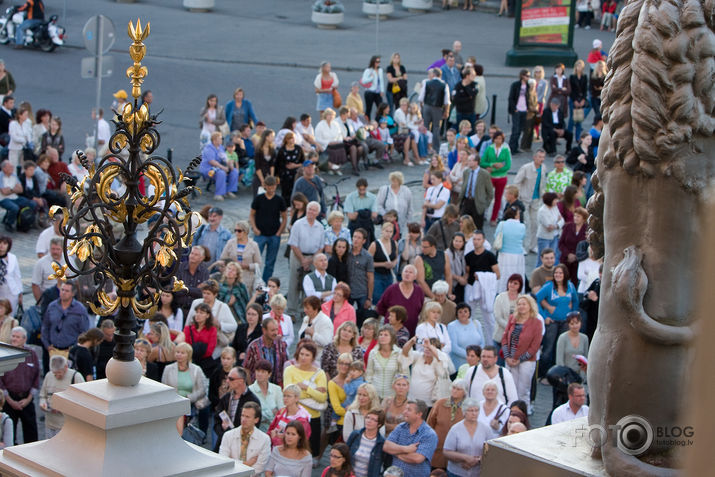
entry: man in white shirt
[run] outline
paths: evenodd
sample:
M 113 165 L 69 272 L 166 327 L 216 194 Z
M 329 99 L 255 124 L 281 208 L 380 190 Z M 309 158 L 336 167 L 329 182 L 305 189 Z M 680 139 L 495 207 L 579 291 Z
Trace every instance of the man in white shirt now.
M 254 469 L 256 475 L 262 475 L 270 456 L 271 448 L 270 437 L 255 426 L 261 421 L 261 408 L 259 404 L 249 401 L 242 406 L 240 419 L 241 425 L 224 433 L 219 450 L 219 454 L 233 459 Z M 248 443 L 242 455 L 242 435 L 248 435 Z
M 541 198 L 546 188 L 546 168 L 543 164 L 545 159 L 546 153 L 544 149 L 537 149 L 533 157 L 533 161 L 522 166 L 518 171 L 514 184 L 519 187 L 519 198 L 525 206 L 525 215 L 526 233 L 524 239 L 524 251 L 537 253 L 537 241 L 536 237 L 538 225 L 537 215 L 538 211 L 542 204 Z
M 318 298 L 323 302 L 331 300 L 337 280 L 332 276 L 327 273 L 328 260 L 326 255 L 322 253 L 314 254 L 313 260 L 314 270 L 306 275 L 303 280 L 303 289 L 306 297 L 310 296 L 314 296 Z
M 586 400 L 586 392 L 584 386 L 578 383 L 571 383 L 568 387 L 568 401 L 555 409 L 552 413 L 551 420 L 551 424 L 556 424 L 572 420 L 578 418 L 588 416 L 588 406 L 585 404 Z
M 62 214 L 58 212 L 55 216 L 51 225 L 42 231 L 38 237 L 36 244 L 36 253 L 38 258 L 41 258 L 49 253 L 50 242 L 52 238 L 57 237 L 62 238 L 60 232 L 60 228 L 62 220 Z
M 108 143 L 111 136 L 110 126 L 108 122 L 103 118 L 104 110 L 100 108 L 98 116 L 97 118 L 97 112 L 94 108 L 92 111 L 92 119 L 97 121 L 97 149 L 102 150 Z
M 306 143 L 316 150 L 318 153 L 322 152 L 322 147 L 316 142 L 314 129 L 311 123 L 311 115 L 305 113 L 300 116 L 300 121 L 296 124 L 295 131 L 300 134 L 301 134 Z
M 32 279 L 32 292 L 37 302 L 44 291 L 55 285 L 56 281 L 47 278 L 55 272 L 51 265 L 55 262 L 60 265 L 65 265 L 63 250 L 63 245 L 64 239 L 60 237 L 53 237 L 50 242 L 49 255 L 45 255 L 36 262 L 33 270 Z
M 497 358 L 497 351 L 495 347 L 491 345 L 487 345 L 482 350 L 480 357 L 480 364 L 467 370 L 465 377 L 468 383 L 468 396 L 480 400 L 484 399 L 482 392 L 485 383 L 491 381 L 495 383 L 498 389 L 497 399 L 500 403 L 508 405 L 518 399 L 516 388 L 513 378 L 509 370 L 496 364 Z
M 324 247 L 324 228 L 317 219 L 321 209 L 319 202 L 312 201 L 307 205 L 305 217 L 296 221 L 291 230 L 288 242 L 292 252 L 289 259 L 290 267 L 287 314 L 291 316 L 299 316 L 303 297 L 303 277 L 310 272 L 314 255 L 322 251 Z

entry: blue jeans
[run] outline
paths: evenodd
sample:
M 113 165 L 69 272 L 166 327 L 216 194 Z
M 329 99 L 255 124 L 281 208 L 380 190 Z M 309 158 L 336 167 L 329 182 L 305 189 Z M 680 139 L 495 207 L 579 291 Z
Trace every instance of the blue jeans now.
M 25 32 L 26 30 L 42 23 L 42 21 L 37 19 L 27 19 L 20 24 L 15 33 L 15 43 L 18 45 L 24 45 L 24 40 Z
M 19 196 L 14 199 L 4 199 L 0 201 L 0 206 L 8 211 L 7 212 L 3 220 L 4 223 L 13 227 L 16 226 L 18 213 L 20 209 L 29 206 L 36 210 L 36 206 L 34 202 L 22 196 Z
M 522 112 L 516 111 L 511 115 L 512 123 L 512 129 L 509 141 L 509 145 L 512 154 L 516 153 L 520 144 L 520 137 L 525 126 L 526 122 L 526 118 L 527 112 Z
M 557 236 L 550 240 L 549 239 L 537 238 L 537 246 L 538 250 L 537 255 L 537 260 L 536 267 L 541 266 L 541 253 L 543 249 L 547 248 L 551 248 L 554 250 L 556 259 L 555 264 L 559 263 L 560 256 L 560 252 L 558 246 L 559 237 Z
M 393 279 L 392 274 L 386 274 L 374 272 L 374 286 L 373 297 L 374 301 L 379 300 L 379 296 L 380 298 L 388 286 L 393 283 Z
M 569 115 L 567 128 L 569 131 L 573 131 L 573 137 L 576 144 L 580 143 L 580 136 L 582 132 L 583 128 L 583 122 L 574 123 L 573 118 L 573 102 L 570 97 L 568 100 L 569 111 Z M 587 100 L 584 106 L 584 121 L 585 123 L 585 118 L 589 115 L 591 108 L 590 104 Z M 573 130 L 575 125 L 575 131 Z
M 465 114 L 457 113 L 456 115 L 457 127 L 459 127 L 459 125 L 463 120 L 467 120 L 469 121 L 472 128 L 474 127 L 474 123 L 476 122 L 476 113 L 472 112 L 473 113 Z
M 254 236 L 254 241 L 257 243 L 260 253 L 263 254 L 264 249 L 267 249 L 266 254 L 265 265 L 262 277 L 264 282 L 267 283 L 268 279 L 273 275 L 274 267 L 280 244 L 280 237 L 275 235 L 268 236 L 261 235 L 257 236 Z M 252 291 L 248 292 L 252 294 Z

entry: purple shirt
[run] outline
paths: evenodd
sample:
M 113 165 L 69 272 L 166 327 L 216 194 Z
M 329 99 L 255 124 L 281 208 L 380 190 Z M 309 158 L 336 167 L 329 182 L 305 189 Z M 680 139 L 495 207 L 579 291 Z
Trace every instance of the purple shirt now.
M 13 395 L 27 396 L 32 388 L 39 389 L 39 378 L 40 370 L 38 358 L 34 350 L 27 348 L 23 348 L 31 354 L 26 357 L 25 361 L 21 363 L 14 369 L 5 373 L 4 375 L 0 376 L 0 388 L 6 390 Z
M 424 294 L 422 290 L 415 281 L 413 287 L 414 289 L 412 294 L 409 298 L 405 298 L 399 287 L 399 283 L 392 284 L 384 292 L 377 305 L 377 311 L 379 315 L 387 317 L 389 308 L 397 305 L 405 307 L 408 317 L 403 325 L 409 331 L 410 336 L 414 336 L 415 330 L 419 319 L 419 315 L 423 305 L 424 299 Z

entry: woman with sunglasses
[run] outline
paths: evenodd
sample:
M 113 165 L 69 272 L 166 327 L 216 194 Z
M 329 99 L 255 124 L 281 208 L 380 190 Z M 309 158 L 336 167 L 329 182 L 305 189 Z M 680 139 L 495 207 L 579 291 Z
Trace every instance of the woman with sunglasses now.
M 248 237 L 250 227 L 247 221 L 238 221 L 234 228 L 235 237 L 229 240 L 226 244 L 220 256 L 219 260 L 226 262 L 238 262 L 241 268 L 241 280 L 248 290 L 253 290 L 255 285 L 255 278 L 258 274 L 262 265 L 262 260 L 260 251 L 256 242 Z

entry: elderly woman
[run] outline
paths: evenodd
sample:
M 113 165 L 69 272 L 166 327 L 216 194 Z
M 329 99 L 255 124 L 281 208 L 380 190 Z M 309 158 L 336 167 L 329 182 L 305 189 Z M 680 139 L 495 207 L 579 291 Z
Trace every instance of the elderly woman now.
M 440 317 L 440 321 L 442 324 L 447 325 L 456 319 L 456 303 L 448 298 L 449 286 L 445 280 L 437 280 L 432 285 L 431 289 L 434 297 L 433 301 L 439 304 L 442 308 L 442 312 Z M 426 319 L 424 307 L 420 315 L 420 320 L 423 321 Z
M 355 429 L 346 442 L 352 456 L 353 462 L 353 467 L 357 469 L 365 469 L 360 474 L 369 477 L 379 477 L 381 474 L 383 455 L 382 449 L 385 439 L 379 432 L 385 421 L 385 413 L 381 408 L 376 408 L 368 411 L 364 419 L 364 429 Z
M 557 205 L 558 194 L 552 192 L 545 192 L 542 197 L 543 204 L 539 209 L 537 213 L 538 228 L 537 229 L 537 242 L 538 252 L 536 267 L 541 266 L 541 252 L 546 248 L 550 248 L 556 252 L 556 260 L 558 263 L 559 257 L 558 246 L 561 229 L 564 224 L 564 219 Z M 564 161 L 562 156 L 556 160 Z
M 476 399 L 468 398 L 462 402 L 462 408 L 464 419 L 454 424 L 447 434 L 442 451 L 447 461 L 447 469 L 450 475 L 461 477 L 474 477 L 479 476 L 482 455 L 484 444 L 491 436 L 486 428 L 478 419 L 480 411 L 480 406 Z
M 286 348 L 290 348 L 294 340 L 294 332 L 292 318 L 284 313 L 287 306 L 287 300 L 282 294 L 278 293 L 271 298 L 269 303 L 271 311 L 263 315 L 263 320 L 269 317 L 275 319 L 277 324 L 279 325 L 279 337 L 281 337 L 286 344 Z
M 389 325 L 384 325 L 379 328 L 377 340 L 377 345 L 373 348 L 368 357 L 365 375 L 365 380 L 375 386 L 379 397 L 383 399 L 394 396 L 394 391 L 392 388 L 392 383 L 395 375 L 400 371 L 401 373 L 399 360 L 400 350 L 396 345 L 397 339 L 394 329 Z
M 206 304 L 209 307 L 213 320 L 211 325 L 216 327 L 218 331 L 217 340 L 217 347 L 213 352 L 213 358 L 218 358 L 222 348 L 232 342 L 237 327 L 237 323 L 233 316 L 229 307 L 223 302 L 217 299 L 219 291 L 218 283 L 214 280 L 208 280 L 199 286 L 202 292 L 203 298 L 199 299 L 193 301 L 187 317 L 187 326 L 193 323 L 196 312 L 197 306 L 202 303 Z
M 349 229 L 344 226 L 344 213 L 338 210 L 334 210 L 329 213 L 327 217 L 328 228 L 325 231 L 325 255 L 331 255 L 334 242 L 339 238 L 345 239 L 350 245 L 351 241 L 351 234 Z
M 385 399 L 383 405 L 386 413 L 385 422 L 385 438 L 389 435 L 396 426 L 405 421 L 404 413 L 407 407 L 407 404 L 410 386 L 410 380 L 408 374 L 398 374 L 393 378 L 392 387 L 394 393 L 393 397 Z
M 241 281 L 241 265 L 237 262 L 229 262 L 225 267 L 219 285 L 218 299 L 227 304 L 232 313 L 234 318 L 237 323 L 245 323 L 246 307 L 249 300 L 248 291 L 246 287 Z
M 589 214 L 584 208 L 579 207 L 574 210 L 573 222 L 567 223 L 563 228 L 559 241 L 560 260 L 568 269 L 569 275 L 573 284 L 578 286 L 578 266 L 579 262 L 576 256 L 576 249 L 579 242 L 586 240 L 587 221 Z
M 343 323 L 348 322 L 356 323 L 356 312 L 354 307 L 348 302 L 351 291 L 350 286 L 343 282 L 338 282 L 335 287 L 332 299 L 322 304 L 322 312 L 332 320 L 336 337 L 339 329 Z
M 420 399 L 430 406 L 438 399 L 442 398 L 440 387 L 445 381 L 449 381 L 449 375 L 455 371 L 452 363 L 448 356 L 440 350 L 441 344 L 437 339 L 428 340 L 422 343 L 423 351 L 411 350 L 417 340 L 416 336 L 408 341 L 402 349 L 401 363 L 404 369 L 411 366 L 411 383 L 409 395 L 410 399 L 415 400 Z
M 317 98 L 316 110 L 321 114 L 333 106 L 333 97 L 332 93 L 333 89 L 337 89 L 339 82 L 337 75 L 331 71 L 331 64 L 328 62 L 322 62 L 318 74 L 314 80 L 313 84 Z
M 321 419 L 321 413 L 327 401 L 327 383 L 326 374 L 322 369 L 314 367 L 313 363 L 317 355 L 317 347 L 310 341 L 301 343 L 297 350 L 297 364 L 288 366 L 284 372 L 284 387 L 295 384 L 301 389 L 300 401 L 312 417 L 310 421 L 311 426 L 310 445 L 314 459 L 320 455 Z
M 424 305 L 423 310 L 424 321 L 418 325 L 414 334 L 418 338 L 417 343 L 417 348 L 420 352 L 423 348 L 423 343 L 428 342 L 431 338 L 435 338 L 442 344 L 441 351 L 445 354 L 450 354 L 452 346 L 450 336 L 446 326 L 439 322 L 442 312 L 442 306 L 438 303 L 434 301 L 429 301 Z
M 330 165 L 330 172 L 333 173 L 339 172 L 340 166 L 347 161 L 346 151 L 345 153 L 343 128 L 340 123 L 336 119 L 336 113 L 332 108 L 327 108 L 323 113 L 323 119 L 315 126 L 315 138 L 317 143 L 327 152 Z
M 299 339 L 308 338 L 313 340 L 318 350 L 316 360 L 320 360 L 324 347 L 332 342 L 334 334 L 333 322 L 321 311 L 321 302 L 319 298 L 314 296 L 308 296 L 303 301 L 303 308 L 305 315 L 298 333 Z
M 480 403 L 480 409 L 478 419 L 479 423 L 484 425 L 489 435 L 490 439 L 498 436 L 503 426 L 508 420 L 510 413 L 508 406 L 499 402 L 497 398 L 499 391 L 496 382 L 489 380 L 483 385 L 482 392 L 484 398 Z
M 235 226 L 235 237 L 231 239 L 226 243 L 219 259 L 226 262 L 237 262 L 241 268 L 241 280 L 248 290 L 254 290 L 255 282 L 255 277 L 259 276 L 259 272 L 262 265 L 262 259 L 257 243 L 248 236 L 250 229 L 248 222 L 244 221 L 238 221 Z
M 180 396 L 188 398 L 193 409 L 200 399 L 206 397 L 206 391 L 207 387 L 206 378 L 200 367 L 192 363 L 193 350 L 190 344 L 186 343 L 181 343 L 176 346 L 175 352 L 176 362 L 166 366 L 163 372 L 161 382 L 166 385 L 175 388 Z M 183 430 L 184 424 L 184 419 L 180 417 L 178 424 L 180 434 Z
M 225 195 L 233 199 L 238 189 L 238 178 L 239 172 L 237 168 L 233 167 L 233 163 L 227 161 L 226 152 L 222 143 L 223 139 L 222 135 L 218 130 L 211 134 L 209 143 L 205 145 L 202 151 L 201 158 L 200 171 L 205 179 L 215 181 L 215 190 L 214 201 L 223 201 Z
M 397 263 L 397 243 L 391 238 L 394 234 L 394 225 L 390 222 L 382 222 L 380 237 L 369 245 L 368 252 L 373 258 L 374 268 L 374 288 L 373 295 L 378 297 L 382 295 L 386 288 L 394 282 L 393 271 Z
M 506 364 L 513 377 L 519 399 L 529 402 L 531 383 L 536 366 L 536 359 L 542 340 L 542 325 L 538 317 L 538 307 L 535 300 L 530 295 L 521 295 L 517 301 L 516 312 L 511 315 L 502 339 L 502 350 Z
M 468 304 L 462 302 L 457 305 L 457 320 L 453 321 L 447 325 L 447 328 L 451 343 L 451 351 L 449 354 L 454 366 L 458 369 L 467 362 L 467 351 L 468 346 L 473 345 L 483 346 L 486 344 L 481 325 L 477 320 L 471 319 L 471 310 Z
M 376 197 L 377 211 L 378 215 L 383 215 L 390 210 L 396 210 L 398 214 L 398 226 L 401 231 L 406 230 L 406 226 L 412 214 L 412 194 L 409 188 L 404 185 L 404 177 L 402 173 L 398 171 L 392 171 L 389 175 L 390 184 L 381 186 Z
M 271 437 L 272 445 L 277 447 L 281 444 L 287 424 L 294 421 L 301 423 L 304 428 L 306 435 L 310 436 L 311 431 L 310 424 L 311 417 L 307 410 L 299 403 L 301 392 L 301 388 L 296 385 L 287 385 L 282 391 L 284 407 L 276 414 L 268 428 L 267 434 Z
M 22 282 L 19 264 L 16 255 L 10 252 L 13 242 L 11 236 L 4 235 L 0 237 L 0 298 L 6 299 L 10 302 L 12 315 L 16 313 L 19 304 L 22 304 Z M 76 286 L 72 288 L 76 291 Z
M 495 234 L 495 242 L 500 234 L 502 238 L 502 246 L 499 250 L 498 261 L 500 276 L 497 286 L 497 293 L 506 290 L 508 277 L 515 273 L 524 276 L 525 272 L 525 267 L 523 243 L 526 230 L 525 225 L 520 222 L 520 210 L 516 207 L 509 207 L 504 214 L 504 219 L 497 227 Z
M 354 360 L 363 360 L 363 351 L 357 343 L 358 329 L 354 322 L 350 321 L 345 321 L 336 329 L 335 336 L 332 343 L 328 344 L 324 349 L 321 358 L 321 367 L 331 379 L 337 375 L 338 371 L 337 365 L 339 356 L 345 353 L 350 354 Z
M 412 336 L 415 331 L 424 302 L 424 294 L 421 288 L 415 285 L 415 281 L 417 277 L 417 271 L 414 265 L 407 265 L 402 272 L 402 280 L 398 283 L 392 284 L 387 288 L 378 302 L 377 307 L 377 311 L 380 316 L 386 316 L 389 308 L 393 306 L 401 306 L 405 308 L 408 317 L 404 324 Z
M 365 418 L 368 412 L 372 409 L 380 408 L 380 399 L 373 385 L 368 383 L 364 383 L 359 386 L 354 400 L 348 407 L 344 419 L 342 434 L 343 440 L 347 441 L 353 431 L 362 429 L 365 425 Z
M 498 350 L 501 346 L 501 341 L 510 316 L 515 312 L 516 308 L 517 300 L 523 287 L 523 279 L 521 275 L 517 274 L 513 274 L 508 278 L 507 285 L 507 290 L 498 294 L 494 303 L 494 314 L 496 325 L 494 334 L 492 338 Z M 485 337 L 487 340 L 491 337 Z M 492 344 L 486 342 L 484 344 Z
M 444 468 L 447 464 L 447 460 L 443 454 L 443 448 L 446 437 L 451 427 L 453 426 L 464 418 L 462 407 L 463 402 L 467 396 L 467 382 L 464 380 L 458 380 L 451 384 L 449 397 L 442 398 L 436 401 L 431 409 L 425 422 L 434 430 L 438 437 L 438 443 L 432 459 L 430 463 L 432 467 Z

